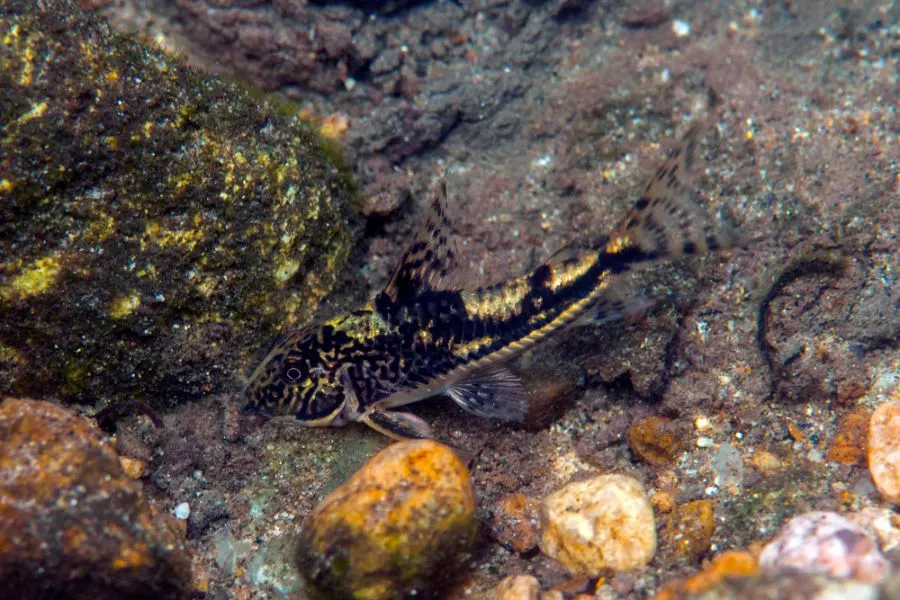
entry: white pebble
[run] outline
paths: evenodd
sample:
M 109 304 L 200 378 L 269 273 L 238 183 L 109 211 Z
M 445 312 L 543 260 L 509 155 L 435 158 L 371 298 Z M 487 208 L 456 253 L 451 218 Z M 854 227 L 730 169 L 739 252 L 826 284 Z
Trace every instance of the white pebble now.
M 190 505 L 186 502 L 182 502 L 175 507 L 173 512 L 176 518 L 180 520 L 185 520 L 189 518 L 190 512 Z
M 709 448 L 714 446 L 715 442 L 711 438 L 704 436 L 697 438 L 696 443 L 697 447 L 702 448 Z
M 691 25 L 687 22 L 679 19 L 675 19 L 672 23 L 672 27 L 673 31 L 677 37 L 684 37 L 690 34 L 691 30 Z

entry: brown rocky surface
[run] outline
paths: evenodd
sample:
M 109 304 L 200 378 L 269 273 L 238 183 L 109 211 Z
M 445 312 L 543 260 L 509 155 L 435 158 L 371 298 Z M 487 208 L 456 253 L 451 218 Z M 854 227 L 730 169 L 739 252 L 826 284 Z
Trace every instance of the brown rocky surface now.
M 0 577 L 10 598 L 80 598 L 113 599 L 126 597 L 147 599 L 188 598 L 191 594 L 191 565 L 184 541 L 165 514 L 159 514 L 146 502 L 140 485 L 123 472 L 111 441 L 87 420 L 69 409 L 48 402 L 5 398 L 0 403 Z

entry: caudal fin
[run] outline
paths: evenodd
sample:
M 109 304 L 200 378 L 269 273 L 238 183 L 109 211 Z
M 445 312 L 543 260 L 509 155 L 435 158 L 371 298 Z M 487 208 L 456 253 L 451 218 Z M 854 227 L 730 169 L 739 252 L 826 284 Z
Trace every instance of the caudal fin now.
M 669 151 L 667 159 L 659 168 L 648 184 L 644 193 L 610 235 L 601 250 L 610 255 L 628 254 L 630 263 L 661 258 L 672 258 L 703 253 L 733 246 L 742 240 L 733 228 L 716 220 L 691 199 L 690 173 L 695 161 L 698 145 L 709 122 L 705 120 L 694 125 L 683 138 L 678 146 Z

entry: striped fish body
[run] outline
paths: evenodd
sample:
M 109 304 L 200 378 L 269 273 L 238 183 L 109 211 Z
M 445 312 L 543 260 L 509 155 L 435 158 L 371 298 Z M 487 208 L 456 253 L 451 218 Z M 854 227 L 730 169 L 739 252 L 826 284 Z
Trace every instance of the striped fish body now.
M 293 415 L 305 425 L 339 425 L 358 420 L 394 438 L 432 437 L 426 422 L 393 408 L 444 393 L 473 415 L 521 421 L 527 409 L 527 395 L 519 381 L 502 363 L 581 320 L 606 321 L 628 312 L 631 305 L 615 284 L 617 276 L 647 261 L 698 254 L 735 245 L 739 238 L 730 228 L 716 223 L 690 199 L 686 183 L 702 128 L 696 125 L 669 155 L 632 208 L 610 234 L 587 250 L 560 253 L 528 274 L 487 287 L 470 290 L 453 289 L 443 283 L 457 262 L 449 243 L 445 185 L 441 183 L 420 233 L 407 249 L 389 284 L 369 305 L 320 325 L 291 333 L 278 342 L 252 375 L 246 391 L 248 409 L 272 415 Z

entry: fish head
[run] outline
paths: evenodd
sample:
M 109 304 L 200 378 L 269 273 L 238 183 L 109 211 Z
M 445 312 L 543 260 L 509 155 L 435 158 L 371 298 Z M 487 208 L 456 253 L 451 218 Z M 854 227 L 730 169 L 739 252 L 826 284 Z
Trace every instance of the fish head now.
M 279 339 L 263 361 L 259 364 L 250 378 L 244 393 L 246 401 L 245 412 L 254 412 L 271 416 L 292 415 L 308 426 L 343 424 L 342 412 L 350 392 L 341 363 L 332 346 L 327 343 L 331 330 L 324 331 L 328 325 L 308 328 L 293 332 Z

